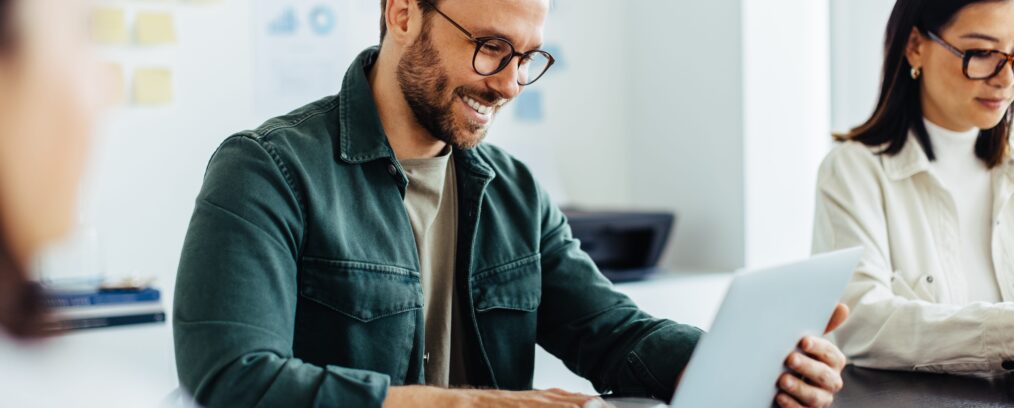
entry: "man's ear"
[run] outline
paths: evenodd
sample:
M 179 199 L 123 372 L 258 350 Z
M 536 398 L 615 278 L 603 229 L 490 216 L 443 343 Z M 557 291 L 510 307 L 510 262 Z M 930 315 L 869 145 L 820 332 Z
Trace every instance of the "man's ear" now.
M 412 42 L 417 34 L 418 30 L 417 26 L 421 24 L 420 15 L 421 14 L 417 4 L 417 0 L 386 0 L 386 6 L 384 18 L 387 30 L 387 32 L 384 42 L 390 40 L 402 45 L 408 44 Z

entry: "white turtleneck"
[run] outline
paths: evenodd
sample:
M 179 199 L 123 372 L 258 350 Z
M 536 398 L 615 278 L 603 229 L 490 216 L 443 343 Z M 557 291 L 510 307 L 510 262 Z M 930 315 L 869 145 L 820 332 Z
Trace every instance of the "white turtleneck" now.
M 962 273 L 967 277 L 969 301 L 999 302 L 1002 300 L 993 265 L 991 246 L 993 194 L 990 169 L 974 154 L 974 148 L 980 129 L 974 129 L 964 132 L 955 132 L 936 125 L 928 120 L 924 120 L 937 159 L 931 163 L 931 171 L 941 182 L 951 195 L 956 206 L 961 242 Z

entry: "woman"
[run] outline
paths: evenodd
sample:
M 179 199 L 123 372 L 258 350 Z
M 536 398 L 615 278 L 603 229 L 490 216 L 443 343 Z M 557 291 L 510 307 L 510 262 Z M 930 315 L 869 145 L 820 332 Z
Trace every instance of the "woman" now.
M 83 15 L 73 9 L 82 2 L 54 0 L 0 0 L 0 325 L 14 338 L 23 338 L 39 335 L 42 312 L 39 293 L 27 282 L 26 266 L 45 245 L 67 232 L 75 212 L 76 196 L 98 94 L 82 40 L 83 24 L 74 17 Z
M 121 357 L 64 349 L 40 338 L 44 312 L 39 291 L 29 284 L 26 266 L 48 244 L 66 233 L 72 224 L 80 175 L 83 171 L 93 118 L 105 95 L 95 64 L 87 50 L 85 1 L 76 0 L 0 0 L 0 406 L 156 406 L 171 390 L 153 388 L 143 381 L 145 373 L 130 369 Z
M 814 252 L 863 245 L 867 251 L 842 300 L 852 309 L 851 318 L 831 336 L 854 364 L 871 367 L 958 373 L 1007 371 L 1014 369 L 1014 297 L 1014 208 L 1009 202 L 1014 186 L 1014 165 L 1008 152 L 1014 79 L 1010 55 L 1014 50 L 1014 1 L 937 0 L 897 0 L 887 28 L 883 82 L 876 110 L 867 122 L 838 138 L 842 143 L 827 156 L 819 173 Z

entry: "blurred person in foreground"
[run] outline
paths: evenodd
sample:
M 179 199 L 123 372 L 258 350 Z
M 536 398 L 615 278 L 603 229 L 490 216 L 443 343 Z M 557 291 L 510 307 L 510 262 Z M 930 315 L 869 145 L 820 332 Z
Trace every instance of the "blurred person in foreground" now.
M 87 2 L 79 0 L 0 0 L 0 407 L 66 406 L 156 406 L 171 389 L 154 389 L 145 380 L 145 371 L 131 370 L 122 357 L 69 348 L 67 343 L 47 339 L 44 327 L 47 317 L 41 290 L 32 282 L 28 267 L 44 248 L 65 235 L 74 223 L 80 179 L 85 167 L 94 119 L 108 99 L 104 80 L 87 44 Z

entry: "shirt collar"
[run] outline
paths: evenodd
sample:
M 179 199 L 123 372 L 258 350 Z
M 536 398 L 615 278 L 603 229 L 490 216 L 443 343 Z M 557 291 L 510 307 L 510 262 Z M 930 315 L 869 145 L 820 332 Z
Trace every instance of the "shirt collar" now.
M 914 134 L 910 132 L 907 141 L 901 151 L 897 154 L 893 156 L 887 155 L 883 155 L 886 176 L 894 181 L 906 179 L 922 172 L 929 172 L 931 164 L 922 146 L 918 141 Z M 1014 181 L 1014 157 L 1008 157 L 996 170 L 1003 172 L 1012 181 Z
M 918 141 L 914 134 L 910 132 L 907 140 L 901 151 L 895 155 L 882 155 L 884 161 L 885 173 L 891 180 L 896 181 L 909 178 L 919 173 L 929 171 L 930 167 L 930 162 L 922 146 Z
M 360 53 L 346 72 L 339 95 L 339 119 L 340 123 L 339 138 L 340 147 L 338 154 L 340 160 L 354 164 L 364 163 L 383 158 L 397 160 L 383 127 L 367 76 L 379 54 L 379 47 L 373 46 Z M 483 179 L 491 180 L 496 176 L 490 164 L 474 149 L 455 149 L 453 154 L 457 163 L 465 164 L 465 169 L 475 173 Z
M 339 159 L 349 163 L 363 163 L 383 158 L 394 158 L 395 156 L 383 128 L 367 75 L 379 55 L 379 47 L 374 46 L 366 49 L 358 55 L 345 74 L 338 96 L 339 102 Z
M 1010 157 L 1011 154 L 1008 151 L 1008 156 L 1005 161 L 1001 166 L 1003 170 L 1006 174 L 1010 181 L 1014 181 L 1014 158 Z

